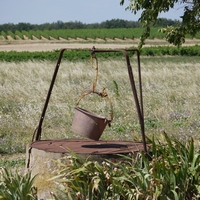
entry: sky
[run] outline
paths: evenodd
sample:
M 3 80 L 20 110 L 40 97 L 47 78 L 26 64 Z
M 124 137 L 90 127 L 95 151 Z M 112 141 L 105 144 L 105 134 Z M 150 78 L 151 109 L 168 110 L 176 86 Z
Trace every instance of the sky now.
M 107 20 L 116 19 L 121 19 L 133 21 L 137 21 L 140 15 L 135 15 L 129 11 L 126 11 L 125 8 L 129 1 L 128 0 L 124 1 L 127 3 L 123 6 L 120 6 L 120 0 L 0 0 L 1 4 L 0 15 L 0 24 L 10 23 L 17 24 L 21 22 L 33 24 L 53 23 L 54 22 L 60 21 L 64 22 L 77 21 L 88 24 L 91 23 L 100 23 Z M 179 19 L 182 13 L 181 9 L 176 8 L 169 11 L 168 13 L 159 16 L 169 19 Z

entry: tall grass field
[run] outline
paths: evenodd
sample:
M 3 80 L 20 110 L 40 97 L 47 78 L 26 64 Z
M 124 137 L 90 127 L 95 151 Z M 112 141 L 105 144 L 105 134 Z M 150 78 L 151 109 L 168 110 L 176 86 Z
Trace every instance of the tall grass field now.
M 140 152 L 133 158 L 124 155 L 125 162 L 113 163 L 106 161 L 101 163 L 84 160 L 73 154 L 67 157 L 71 164 L 67 165 L 58 162 L 59 173 L 51 178 L 58 186 L 59 191 L 52 191 L 53 199 L 89 199 L 93 200 L 106 199 L 121 199 L 125 200 L 142 199 L 174 199 L 179 200 L 200 199 L 199 179 L 200 167 L 199 141 L 200 137 L 200 80 L 200 70 L 199 65 L 200 57 L 168 56 L 142 56 L 141 61 L 145 130 L 147 136 L 152 145 L 151 152 L 148 152 L 149 158 Z M 24 175 L 25 158 L 26 145 L 31 143 L 34 133 L 37 128 L 55 67 L 57 61 L 37 60 L 32 61 L 0 62 L 0 195 L 0 199 L 24 199 L 37 200 L 37 189 L 33 184 L 37 176 L 32 178 L 30 173 Z M 96 76 L 95 62 L 92 66 L 89 58 L 79 61 L 62 60 L 44 119 L 42 130 L 42 139 L 82 138 L 71 131 L 74 109 L 83 92 L 93 89 L 95 82 L 97 91 L 103 91 L 107 93 L 113 107 L 113 120 L 110 127 L 106 127 L 101 139 L 106 140 L 142 141 L 138 117 L 129 79 L 126 63 L 122 57 L 108 58 L 98 57 L 98 76 Z M 90 94 L 81 99 L 78 106 L 109 118 L 111 110 L 110 102 L 106 98 L 102 98 L 95 94 Z M 137 64 L 137 60 L 134 55 L 131 60 L 136 87 L 139 95 L 139 88 Z
M 190 137 L 195 138 L 195 143 L 199 144 L 200 130 L 200 80 L 199 57 L 163 57 L 141 57 L 142 79 L 144 108 L 145 128 L 146 135 L 159 137 L 163 131 L 170 135 L 174 135 L 181 140 L 186 140 Z M 54 70 L 56 62 L 48 61 L 29 61 L 25 62 L 0 62 L 0 69 L 0 154 L 9 154 L 24 153 L 26 145 L 31 142 L 34 131 L 37 128 L 44 104 Z M 84 91 L 93 89 L 92 88 L 96 72 L 89 61 L 73 62 L 63 61 L 59 70 L 45 117 L 42 132 L 42 139 L 48 139 L 77 138 L 82 137 L 71 132 L 71 128 L 74 112 L 74 108 L 81 95 Z M 111 127 L 107 127 L 100 139 L 133 140 L 141 141 L 140 127 L 131 88 L 126 65 L 125 60 L 111 60 L 99 59 L 99 73 L 97 85 L 97 90 L 101 92 L 104 87 L 112 102 L 114 119 L 111 124 Z M 80 101 L 79 106 L 109 118 L 110 106 L 106 99 L 101 98 L 96 95 L 88 95 Z M 131 60 L 136 86 L 138 86 L 137 65 L 136 59 L 134 56 Z

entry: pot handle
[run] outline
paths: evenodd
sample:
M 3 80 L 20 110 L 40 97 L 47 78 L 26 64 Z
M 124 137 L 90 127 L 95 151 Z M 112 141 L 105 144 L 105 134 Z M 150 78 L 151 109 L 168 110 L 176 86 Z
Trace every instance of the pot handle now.
M 96 94 L 103 98 L 107 98 L 109 102 L 111 110 L 110 111 L 110 119 L 107 119 L 109 127 L 110 125 L 110 124 L 113 119 L 113 106 L 111 101 L 109 97 L 108 96 L 108 95 L 105 91 L 105 87 L 104 89 L 103 87 L 102 92 L 98 92 L 93 90 L 85 91 L 78 100 L 75 106 L 76 108 L 81 100 L 82 99 L 87 95 L 92 94 L 90 93 Z

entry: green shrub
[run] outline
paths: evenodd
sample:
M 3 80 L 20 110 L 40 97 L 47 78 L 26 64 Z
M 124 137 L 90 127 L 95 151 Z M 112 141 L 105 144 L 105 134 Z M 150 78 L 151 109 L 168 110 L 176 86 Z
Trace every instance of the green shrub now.
M 39 60 L 46 60 L 55 61 L 57 60 L 59 55 L 59 50 L 54 50 L 56 51 L 36 52 L 27 52 L 29 51 L 19 52 L 14 51 L 4 52 L 0 51 L 0 61 L 5 61 L 10 62 L 14 61 L 14 62 L 18 61 Z M 199 56 L 200 54 L 200 49 L 198 45 L 195 46 L 187 47 L 176 48 L 178 47 L 167 47 L 163 46 L 153 47 L 143 47 L 140 52 L 141 52 L 141 55 L 146 56 L 156 56 L 171 55 L 176 56 L 174 55 L 189 56 Z M 90 54 L 89 51 L 83 50 L 69 50 L 64 53 L 63 59 L 71 61 L 77 61 L 89 59 Z M 119 59 L 123 57 L 122 53 L 115 52 L 117 53 L 107 53 L 99 54 L 98 57 L 104 58 L 115 59 L 119 58 Z
M 4 37 L 6 40 L 7 38 L 7 34 L 3 31 L 2 30 L 0 35 Z
M 15 39 L 15 35 L 12 31 L 8 31 L 7 34 L 8 35 L 12 37 L 14 39 Z
M 23 33 L 19 31 L 15 31 L 15 36 L 16 40 L 18 38 L 16 37 L 17 35 L 20 39 L 24 39 L 23 34 Z
M 83 199 L 95 200 L 106 199 L 113 199 L 129 200 L 136 199 L 140 200 L 147 199 L 159 199 L 166 200 L 170 199 L 181 200 L 200 199 L 200 189 L 199 185 L 200 177 L 200 152 L 196 152 L 194 148 L 194 141 L 191 139 L 182 143 L 175 138 L 170 138 L 164 133 L 164 139 L 166 143 L 157 142 L 157 144 L 153 138 L 148 154 L 138 153 L 137 156 L 132 157 L 128 156 L 122 156 L 123 160 L 116 163 L 108 161 L 105 161 L 101 163 L 94 161 L 86 161 L 76 155 L 66 158 L 70 160 L 70 164 L 66 166 L 60 163 L 61 170 L 58 176 L 54 177 L 55 181 L 59 182 L 62 190 L 59 194 L 62 194 L 63 198 L 80 200 Z

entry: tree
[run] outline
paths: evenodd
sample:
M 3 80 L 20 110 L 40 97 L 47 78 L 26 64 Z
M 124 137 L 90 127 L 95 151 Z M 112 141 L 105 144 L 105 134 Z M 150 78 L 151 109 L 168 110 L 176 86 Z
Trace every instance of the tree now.
M 151 27 L 157 22 L 159 14 L 162 12 L 168 12 L 172 7 L 173 9 L 177 3 L 180 8 L 183 8 L 183 14 L 180 18 L 180 23 L 176 26 L 168 26 L 159 30 L 164 33 L 165 33 L 166 39 L 169 43 L 176 45 L 174 46 L 179 46 L 183 44 L 185 42 L 185 38 L 186 34 L 190 34 L 193 38 L 199 30 L 200 32 L 200 0 L 128 0 L 129 4 L 126 10 L 129 10 L 135 14 L 139 11 L 142 11 L 139 21 L 144 28 L 144 31 L 141 37 L 139 48 L 140 47 L 145 44 L 145 38 L 146 40 L 149 36 Z M 124 5 L 125 0 L 120 0 L 120 5 Z

